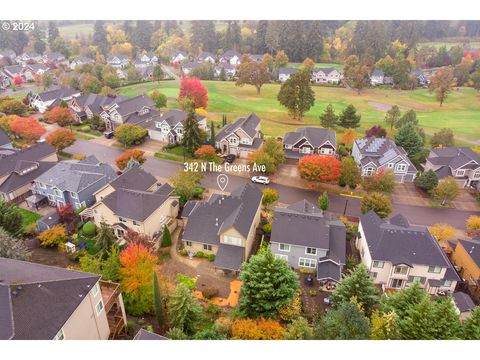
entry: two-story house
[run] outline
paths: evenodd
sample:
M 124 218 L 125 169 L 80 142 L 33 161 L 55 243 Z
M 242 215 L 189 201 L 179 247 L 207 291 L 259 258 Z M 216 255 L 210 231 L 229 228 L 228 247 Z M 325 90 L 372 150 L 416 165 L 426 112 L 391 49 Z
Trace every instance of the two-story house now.
M 232 79 L 236 74 L 236 66 L 234 66 L 229 63 L 220 63 L 215 66 L 215 67 L 214 71 L 215 77 L 219 78 L 222 72 L 222 69 L 225 74 L 226 79 Z
M 223 127 L 215 137 L 216 142 L 215 147 L 220 150 L 222 154 L 232 154 L 242 158 L 247 158 L 248 154 L 260 148 L 263 142 L 262 136 L 260 132 L 260 124 L 261 120 L 253 113 L 248 116 L 249 117 L 239 119 L 234 122 Z
M 285 208 L 276 208 L 273 220 L 270 242 L 270 247 L 275 257 L 286 260 L 292 268 L 297 269 L 304 268 L 316 271 L 318 280 L 331 280 L 339 282 L 345 262 L 346 246 L 346 229 L 344 224 L 332 216 L 324 215 L 320 209 L 306 200 L 302 200 Z
M 174 64 L 179 64 L 186 60 L 188 57 L 188 53 L 184 51 L 178 51 L 180 52 L 175 52 L 170 59 L 171 63 Z
M 128 56 L 124 55 L 109 55 L 107 59 L 107 64 L 111 66 L 116 69 L 123 69 L 129 66 L 129 60 Z
M 206 202 L 200 201 L 192 203 L 187 203 L 182 214 L 186 224 L 182 239 L 184 248 L 192 255 L 198 252 L 209 254 L 215 254 L 214 266 L 226 272 L 238 272 L 242 264 L 250 256 L 255 239 L 256 230 L 260 222 L 262 192 L 254 185 L 248 183 L 233 191 L 230 195 L 213 194 Z
M 459 272 L 464 281 L 466 281 L 473 293 L 480 299 L 480 240 L 459 240 L 454 247 L 451 256 L 452 261 L 459 270 Z
M 78 66 L 82 66 L 86 64 L 91 64 L 91 65 L 95 64 L 95 61 L 92 59 L 88 57 L 84 56 L 81 56 L 71 61 L 69 67 L 73 70 Z
M 279 67 L 278 80 L 282 83 L 286 81 L 290 78 L 291 74 L 295 73 L 299 71 L 297 68 L 281 67 L 280 69 Z
M 184 111 L 175 109 L 171 109 L 166 112 L 160 113 L 157 115 L 148 119 L 140 125 L 144 127 L 148 130 L 148 134 L 151 139 L 169 143 L 172 144 L 178 143 L 182 141 L 184 132 L 184 123 L 187 117 L 188 113 Z M 206 118 L 202 116 L 196 115 L 199 127 L 202 131 L 208 131 Z
M 242 55 L 238 52 L 234 50 L 228 50 L 221 56 L 219 61 L 223 63 L 229 63 L 234 66 L 236 66 L 240 64 L 240 62 Z
M 45 64 L 57 66 L 68 65 L 68 61 L 64 55 L 58 52 L 48 52 L 42 55 L 42 62 Z
M 410 73 L 410 75 L 416 78 L 417 80 L 418 85 L 423 86 L 425 86 L 429 84 L 429 81 L 425 73 L 422 69 L 412 69 Z
M 312 71 L 312 81 L 313 83 L 322 84 L 328 83 L 329 84 L 339 84 L 342 79 L 343 79 L 343 75 L 340 71 L 335 68 L 331 67 L 332 68 L 314 68 Z
M 182 65 L 181 67 L 184 74 L 184 75 L 188 75 L 196 68 L 202 64 L 198 62 L 193 61 L 195 62 L 189 62 Z
M 294 132 L 287 132 L 284 137 L 283 142 L 283 146 L 286 159 L 299 159 L 305 155 L 313 154 L 328 155 L 334 155 L 336 151 L 336 135 L 334 131 L 323 128 L 318 128 L 309 127 L 305 128 L 299 128 Z
M 98 275 L 12 259 L 0 258 L 0 272 L 1 276 L 0 287 L 0 340 L 104 340 L 116 338 L 126 327 L 127 321 L 119 283 L 102 281 Z
M 137 167 L 133 167 L 95 193 L 96 202 L 93 206 L 82 213 L 82 217 L 91 216 L 98 227 L 104 222 L 112 226 L 116 236 L 121 242 L 125 233 L 129 228 L 141 234 L 145 234 L 154 239 L 159 239 L 166 225 L 172 232 L 178 224 L 176 220 L 179 209 L 179 197 L 173 195 L 173 188 L 166 183 L 161 186 L 152 175 Z
M 397 182 L 412 182 L 416 179 L 417 171 L 415 167 L 408 157 L 407 153 L 401 146 L 397 146 L 393 140 L 386 138 L 367 137 L 360 139 L 356 139 L 353 144 L 352 155 L 360 168 L 362 176 L 370 176 L 381 170 L 384 171 L 389 170 L 393 171 Z
M 72 98 L 69 106 L 74 116 L 79 122 L 87 119 L 91 119 L 95 116 L 100 116 L 103 111 L 103 107 L 108 105 L 116 101 L 118 102 L 129 99 L 129 97 L 121 96 L 112 97 L 108 96 L 103 96 L 91 93 Z
M 152 52 L 147 52 L 145 53 L 137 56 L 134 61 L 133 63 L 134 65 L 137 69 L 157 65 L 159 61 L 158 57 Z
M 126 123 L 133 124 L 138 124 L 138 125 L 159 115 L 159 111 L 155 110 L 155 104 L 148 95 L 140 95 L 139 96 L 126 98 L 122 97 L 115 98 L 113 102 L 101 106 L 103 110 L 100 115 L 104 121 L 107 129 L 114 130 L 119 126 Z
M 449 147 L 445 148 L 432 148 L 424 166 L 424 171 L 433 170 L 437 174 L 439 179 L 441 180 L 451 176 L 454 177 L 461 187 L 471 187 L 480 189 L 480 156 L 468 147 Z
M 42 55 L 39 54 L 35 52 L 25 52 L 23 53 L 17 57 L 17 63 L 23 66 L 29 64 L 42 62 Z
M 92 155 L 84 160 L 68 160 L 60 162 L 35 179 L 32 187 L 32 191 L 38 198 L 42 196 L 47 199 L 50 205 L 58 207 L 62 207 L 70 203 L 74 209 L 91 206 L 95 201 L 94 193 L 111 181 L 116 178 L 116 171 L 109 165 L 101 162 L 94 156 Z M 32 207 L 37 204 L 28 204 Z
M 370 84 L 373 86 L 379 85 L 383 85 L 385 76 L 383 71 L 380 69 L 374 69 L 370 77 Z
M 36 94 L 34 93 L 29 93 L 28 96 L 30 106 L 42 113 L 46 112 L 49 108 L 55 106 L 59 106 L 62 101 L 65 101 L 68 105 L 73 98 L 81 95 L 80 91 L 76 89 L 70 88 L 51 88 L 44 92 Z
M 216 60 L 216 57 L 211 53 L 203 50 L 197 58 L 198 62 L 202 63 L 204 62 L 208 62 L 212 64 L 215 64 Z
M 373 210 L 361 216 L 356 241 L 356 246 L 360 253 L 361 261 L 368 269 L 375 283 L 387 288 L 401 290 L 417 280 L 427 292 L 434 295 L 440 291 L 453 294 L 457 283 L 460 279 L 454 268 L 441 248 L 438 242 L 430 233 L 427 227 L 411 225 L 405 216 L 397 214 L 388 221 L 381 219 Z

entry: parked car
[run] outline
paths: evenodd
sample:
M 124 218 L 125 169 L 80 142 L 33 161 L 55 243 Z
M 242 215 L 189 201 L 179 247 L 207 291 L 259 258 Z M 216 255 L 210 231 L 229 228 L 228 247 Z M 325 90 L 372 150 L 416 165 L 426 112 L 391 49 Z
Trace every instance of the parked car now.
M 102 134 L 104 134 L 105 138 L 109 139 L 113 138 L 114 132 L 112 131 L 106 131 Z
M 262 176 L 255 176 L 251 178 L 251 181 L 255 183 L 267 185 L 270 183 L 270 179 L 268 177 Z
M 224 159 L 224 162 L 226 162 L 230 164 L 233 163 L 236 158 L 237 157 L 233 154 L 228 154 L 230 155 L 226 155 Z

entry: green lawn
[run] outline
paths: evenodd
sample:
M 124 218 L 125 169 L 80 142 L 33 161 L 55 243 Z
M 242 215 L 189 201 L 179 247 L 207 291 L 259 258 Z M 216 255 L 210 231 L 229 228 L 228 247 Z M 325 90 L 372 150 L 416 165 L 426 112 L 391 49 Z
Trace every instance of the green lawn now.
M 42 217 L 41 215 L 35 212 L 30 211 L 22 208 L 19 208 L 19 210 L 23 218 L 22 223 L 23 227 L 25 227 L 33 223 L 34 223 Z
M 162 159 L 174 161 L 183 163 L 183 157 L 179 157 L 177 156 L 164 153 L 158 153 L 158 152 L 153 155 L 156 157 Z
M 342 67 L 342 65 L 341 64 L 333 63 L 317 63 L 316 62 L 315 67 L 320 68 L 328 68 L 332 67 L 337 69 L 341 69 Z M 302 63 L 288 63 L 288 67 L 298 68 L 302 67 Z
M 469 44 L 471 49 L 476 49 L 480 48 L 480 41 L 469 41 L 471 42 L 464 41 L 466 42 L 458 41 L 451 41 L 446 40 L 446 41 L 425 42 L 424 42 L 417 44 L 417 48 L 420 48 L 426 46 L 432 46 L 438 49 L 443 46 L 447 46 L 446 47 L 448 51 L 451 47 L 458 45 L 464 45 L 468 43 Z
M 85 140 L 90 140 L 94 138 L 95 137 L 90 136 L 80 133 L 76 132 L 78 133 L 75 133 L 74 135 L 76 139 Z
M 280 84 L 267 84 L 262 87 L 261 94 L 257 95 L 253 86 L 236 87 L 233 82 L 203 81 L 209 92 L 208 119 L 218 122 L 223 114 L 227 114 L 228 122 L 253 112 L 263 119 L 262 130 L 264 134 L 272 136 L 283 136 L 286 131 L 290 131 L 305 124 L 319 125 L 319 116 L 330 102 L 338 113 L 350 103 L 355 105 L 362 116 L 360 132 L 376 124 L 383 124 L 385 109 L 397 104 L 402 110 L 415 109 L 421 125 L 428 132 L 433 132 L 445 127 L 452 128 L 456 135 L 469 139 L 480 140 L 480 93 L 470 88 L 462 88 L 458 91 L 453 91 L 441 108 L 433 96 L 427 89 L 419 89 L 411 91 L 405 91 L 389 89 L 365 89 L 360 96 L 355 92 L 344 88 L 313 86 L 316 99 L 315 105 L 305 116 L 302 122 L 292 120 L 285 109 L 276 100 Z M 133 85 L 118 89 L 118 94 L 128 96 L 132 96 L 144 93 L 150 94 L 156 88 L 170 98 L 175 99 L 178 95 L 179 81 L 164 81 L 159 83 L 153 82 Z

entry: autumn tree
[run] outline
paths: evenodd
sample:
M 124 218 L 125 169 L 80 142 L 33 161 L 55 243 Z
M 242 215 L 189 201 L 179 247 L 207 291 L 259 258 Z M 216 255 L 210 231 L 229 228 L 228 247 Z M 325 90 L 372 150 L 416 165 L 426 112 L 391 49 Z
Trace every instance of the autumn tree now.
M 20 116 L 26 113 L 28 109 L 28 108 L 22 101 L 8 97 L 4 97 L 0 98 L 0 112 L 5 114 L 8 115 L 16 115 Z
M 213 161 L 217 158 L 216 149 L 211 145 L 201 145 L 194 153 L 195 157 L 196 157 L 203 160 L 209 161 Z
M 23 240 L 17 239 L 10 234 L 2 227 L 0 227 L 0 258 L 6 258 L 18 260 L 28 260 L 30 256 L 30 253 Z
M 339 180 L 339 184 L 343 186 L 348 185 L 351 189 L 355 189 L 362 181 L 360 171 L 354 159 L 350 156 L 345 156 L 341 161 L 341 174 Z
M 302 64 L 303 70 L 304 70 L 310 73 L 314 68 L 315 66 L 315 62 L 311 59 L 307 57 L 303 62 Z
M 67 240 L 67 236 L 65 228 L 63 225 L 58 224 L 46 230 L 39 234 L 38 238 L 42 247 L 57 247 L 63 250 L 66 240 Z
M 187 334 L 193 334 L 198 328 L 199 324 L 203 317 L 203 311 L 201 306 L 197 299 L 192 294 L 190 290 L 183 284 L 178 284 L 168 302 L 168 311 L 170 323 L 172 327 L 180 329 Z
M 65 129 L 57 129 L 47 135 L 45 139 L 51 145 L 58 151 L 61 151 L 67 147 L 73 145 L 76 140 L 74 134 L 71 130 Z
M 360 94 L 361 90 L 369 85 L 370 81 L 370 69 L 368 65 L 364 62 L 360 60 L 356 55 L 351 55 L 346 59 L 344 67 L 344 77 L 349 86 L 357 90 L 357 93 Z
M 102 89 L 102 85 L 100 81 L 94 76 L 90 74 L 87 74 L 81 78 L 80 83 L 80 88 L 84 93 L 88 93 L 99 94 Z
M 439 241 L 446 241 L 454 239 L 456 233 L 456 229 L 450 225 L 446 224 L 439 223 L 434 225 L 430 227 L 429 228 L 430 233 Z
M 274 174 L 277 168 L 277 165 L 274 158 L 268 154 L 262 149 L 259 149 L 255 151 L 248 154 L 248 163 L 252 165 L 255 164 L 258 166 L 263 166 L 265 170 L 264 173 L 267 174 Z
M 351 129 L 346 129 L 342 135 L 341 139 L 341 143 L 344 144 L 347 149 L 351 150 L 354 142 L 357 137 L 357 134 L 355 130 Z
M 194 193 L 195 189 L 199 187 L 202 177 L 202 173 L 200 172 L 187 171 L 179 170 L 179 172 L 171 177 L 170 180 L 174 189 L 174 194 L 180 197 L 180 202 L 182 206 L 189 200 L 193 198 Z
M 281 67 L 283 67 L 287 65 L 289 61 L 289 59 L 284 50 L 278 50 L 274 58 L 275 66 L 277 69 Z
M 466 224 L 467 228 L 467 233 L 470 237 L 475 238 L 479 236 L 480 236 L 480 216 L 475 215 L 471 215 L 467 220 Z
M 381 169 L 374 174 L 364 178 L 364 185 L 365 189 L 369 192 L 373 192 L 392 193 L 394 189 L 395 185 L 395 176 L 392 170 L 388 169 Z
M 397 338 L 397 331 L 396 322 L 398 317 L 395 312 L 391 311 L 386 313 L 382 313 L 378 310 L 374 310 L 371 316 L 370 321 L 370 325 L 371 329 L 370 338 L 372 340 L 388 340 Z
M 156 258 L 151 251 L 142 245 L 132 243 L 127 246 L 120 254 L 119 258 L 121 266 L 119 271 L 121 278 L 121 282 L 122 290 L 124 295 L 125 305 L 128 313 L 134 316 L 140 316 L 153 310 L 153 278 L 154 266 L 156 262 Z
M 76 121 L 75 120 L 70 110 L 70 109 L 58 106 L 57 106 L 45 113 L 44 118 L 48 123 L 56 123 L 62 127 L 67 126 L 72 124 Z
M 126 244 L 140 244 L 147 248 L 152 249 L 154 248 L 155 244 L 155 243 L 148 234 L 138 232 L 130 228 L 127 228 L 127 229 L 123 236 L 123 240 L 124 240 Z
M 455 146 L 454 134 L 452 130 L 447 128 L 442 128 L 439 132 L 435 132 L 432 137 L 431 141 L 431 145 L 433 148 L 442 147 L 451 147 Z
M 315 95 L 311 87 L 310 81 L 311 75 L 305 71 L 300 71 L 291 75 L 289 79 L 282 84 L 279 92 L 277 98 L 281 105 L 285 106 L 288 110 L 293 119 L 302 119 L 304 114 L 309 111 L 314 104 L 315 100 Z
M 163 108 L 167 106 L 167 96 L 157 90 L 154 90 L 150 95 L 150 97 L 155 104 L 156 108 L 161 109 L 159 108 Z
M 304 179 L 312 181 L 331 182 L 337 182 L 341 174 L 341 163 L 336 157 L 328 155 L 327 156 L 323 155 L 314 154 L 304 156 L 300 159 L 297 165 L 300 173 L 300 176 Z
M 328 104 L 324 111 L 320 116 L 320 121 L 321 125 L 325 128 L 334 128 L 337 124 L 338 119 L 338 115 L 335 114 L 335 111 L 332 105 L 333 104 Z
M 142 150 L 136 149 L 132 149 L 126 151 L 114 160 L 117 166 L 120 170 L 124 170 L 127 166 L 130 160 L 134 160 L 139 163 L 137 164 L 142 164 L 146 161 L 145 152 Z
M 287 329 L 284 333 L 284 340 L 308 340 L 313 339 L 314 335 L 313 336 L 313 331 L 308 322 L 308 320 L 302 317 L 297 317 L 299 318 L 294 319 L 291 323 L 287 325 Z
M 193 101 L 195 109 L 201 107 L 206 109 L 208 106 L 208 92 L 199 79 L 195 77 L 186 77 L 182 79 L 180 85 L 179 96 L 178 96 L 180 103 L 186 99 Z
M 381 126 L 379 125 L 373 125 L 372 127 L 366 130 L 365 131 L 365 136 L 368 137 L 384 138 L 387 137 L 387 130 Z
M 32 118 L 23 118 L 19 117 L 12 121 L 9 125 L 10 129 L 14 134 L 23 139 L 27 141 L 32 142 L 37 140 L 47 131 L 36 119 Z
M 360 126 L 361 115 L 357 114 L 357 110 L 353 104 L 349 104 L 342 112 L 339 117 L 339 121 L 338 123 L 341 127 L 348 128 L 355 128 Z
M 424 172 L 415 178 L 414 183 L 416 186 L 426 191 L 426 192 L 430 192 L 438 185 L 439 181 L 438 174 L 437 176 L 436 172 L 431 169 L 429 170 Z
M 374 211 L 380 218 L 386 218 L 392 211 L 392 204 L 388 196 L 382 193 L 377 192 L 373 192 L 364 196 L 361 201 L 361 209 L 362 215 L 370 211 Z
M 267 64 L 263 62 L 260 62 L 248 60 L 249 61 L 243 61 L 239 66 L 236 75 L 237 77 L 236 86 L 253 85 L 256 89 L 258 94 L 260 94 L 261 87 L 266 83 L 270 82 L 270 76 Z
M 456 81 L 453 70 L 450 66 L 446 68 L 441 68 L 431 77 L 429 87 L 430 92 L 434 92 L 436 98 L 439 102 L 441 107 L 448 96 L 454 86 L 456 86 Z
M 458 196 L 459 192 L 459 186 L 456 180 L 451 175 L 439 183 L 433 190 L 433 198 L 441 200 L 441 204 L 444 205 L 448 200 L 448 202 L 452 201 Z
M 281 340 L 283 337 L 284 330 L 278 321 L 271 319 L 239 319 L 233 322 L 232 329 L 232 338 L 242 340 Z
M 394 105 L 386 112 L 384 121 L 389 125 L 391 130 L 395 127 L 401 116 L 400 108 L 396 105 Z
M 114 132 L 115 137 L 120 143 L 126 147 L 140 144 L 144 140 L 148 133 L 148 131 L 144 128 L 142 126 L 128 123 L 125 123 L 116 128 Z
M 269 206 L 276 202 L 279 198 L 279 192 L 274 189 L 270 188 L 266 188 L 262 190 L 263 197 L 262 195 L 262 203 L 263 205 L 268 207 Z

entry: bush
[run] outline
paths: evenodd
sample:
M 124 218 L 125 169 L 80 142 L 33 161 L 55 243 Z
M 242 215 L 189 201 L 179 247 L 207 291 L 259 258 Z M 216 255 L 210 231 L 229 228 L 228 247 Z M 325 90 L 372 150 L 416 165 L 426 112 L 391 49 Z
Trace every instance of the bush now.
M 167 226 L 165 224 L 164 229 L 162 236 L 161 247 L 167 247 L 171 246 L 171 235 L 169 230 Z
M 181 251 L 180 249 L 180 255 L 183 256 L 188 256 L 188 251 L 186 249 L 182 249 Z
M 195 187 L 192 194 L 194 198 L 202 198 L 205 190 L 205 188 L 198 186 L 199 187 Z
M 211 299 L 219 295 L 219 290 L 215 288 L 206 288 L 202 290 L 202 294 L 204 298 L 209 299 Z
M 205 257 L 209 260 L 207 261 L 213 262 L 215 260 L 216 256 L 215 254 L 209 254 Z
M 30 236 L 36 234 L 38 230 L 37 225 L 36 223 L 33 223 L 26 225 L 23 230 L 23 234 L 26 236 Z
M 146 129 L 138 125 L 130 124 L 127 123 L 119 126 L 115 131 L 115 137 L 119 142 L 125 146 L 138 145 L 144 140 L 148 133 Z
M 197 251 L 199 252 L 196 252 L 195 257 L 201 258 L 205 257 L 205 253 L 201 251 Z
M 82 229 L 84 235 L 88 237 L 93 237 L 96 233 L 96 224 L 91 221 L 87 221 L 89 222 L 85 223 Z
M 42 247 L 59 247 L 60 249 L 64 248 L 64 245 L 67 239 L 66 231 L 64 225 L 56 225 L 51 228 L 42 232 L 38 237 L 40 241 Z
M 272 224 L 268 223 L 267 223 L 262 226 L 262 229 L 265 233 L 270 234 L 272 230 Z
M 182 274 L 177 274 L 176 279 L 177 283 L 185 285 L 188 289 L 192 290 L 195 288 L 196 280 L 198 279 Z

